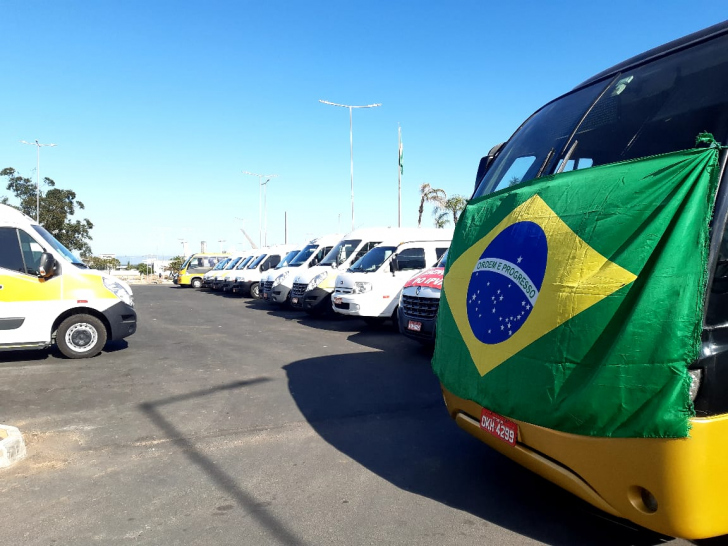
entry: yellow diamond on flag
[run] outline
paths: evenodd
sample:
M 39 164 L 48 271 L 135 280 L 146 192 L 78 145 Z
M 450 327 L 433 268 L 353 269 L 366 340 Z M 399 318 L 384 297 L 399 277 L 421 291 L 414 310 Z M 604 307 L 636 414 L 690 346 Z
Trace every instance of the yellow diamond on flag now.
M 469 248 L 452 264 L 444 281 L 448 302 L 458 328 L 481 377 L 538 339 L 567 321 L 635 280 L 636 276 L 603 256 L 572 231 L 539 196 L 535 195 L 516 208 L 485 236 Z

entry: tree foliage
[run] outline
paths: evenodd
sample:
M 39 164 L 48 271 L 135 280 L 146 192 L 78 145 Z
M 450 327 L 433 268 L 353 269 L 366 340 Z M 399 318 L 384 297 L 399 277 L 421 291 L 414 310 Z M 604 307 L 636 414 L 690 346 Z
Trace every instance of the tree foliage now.
M 176 256 L 171 259 L 168 265 L 165 270 L 175 273 L 179 272 L 184 262 L 184 257 L 180 256 Z
M 446 199 L 446 193 L 444 190 L 432 187 L 429 183 L 423 183 L 420 187 L 420 201 L 418 221 L 418 227 L 420 227 L 425 203 L 433 203 L 437 206 L 443 206 Z
M 91 256 L 84 259 L 84 261 L 88 267 L 92 269 L 103 270 L 113 270 L 117 269 L 120 265 L 120 260 L 113 258 L 103 258 Z
M 66 247 L 72 250 L 79 251 L 82 256 L 91 256 L 91 249 L 89 243 L 92 239 L 90 231 L 93 227 L 92 221 L 86 219 L 80 220 L 72 218 L 77 208 L 81 210 L 85 208 L 83 203 L 77 199 L 74 191 L 57 188 L 55 183 L 52 179 L 45 177 L 40 189 L 40 214 L 39 223 Z M 12 168 L 6 168 L 0 171 L 0 176 L 6 177 L 8 182 L 6 189 L 10 191 L 18 201 L 18 205 L 11 204 L 7 197 L 3 197 L 0 202 L 10 205 L 32 218 L 36 218 L 36 185 L 32 179 L 23 177 Z

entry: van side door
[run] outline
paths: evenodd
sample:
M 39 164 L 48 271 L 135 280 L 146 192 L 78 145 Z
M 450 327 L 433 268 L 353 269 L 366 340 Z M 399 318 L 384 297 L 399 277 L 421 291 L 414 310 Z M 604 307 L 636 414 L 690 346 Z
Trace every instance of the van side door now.
M 55 275 L 47 279 L 39 278 L 38 267 L 44 247 L 23 230 L 12 227 L 0 227 L 0 347 L 50 342 L 52 323 L 63 309 L 64 304 L 60 297 L 62 284 L 61 275 Z

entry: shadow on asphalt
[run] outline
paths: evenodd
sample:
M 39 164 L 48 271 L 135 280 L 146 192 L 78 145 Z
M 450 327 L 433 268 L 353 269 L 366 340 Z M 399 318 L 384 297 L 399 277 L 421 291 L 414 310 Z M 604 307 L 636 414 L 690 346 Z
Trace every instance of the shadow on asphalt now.
M 289 391 L 305 418 L 320 436 L 334 447 L 368 469 L 401 489 L 430 498 L 489 522 L 542 542 L 559 546 L 584 545 L 656 545 L 671 539 L 620 521 L 613 521 L 577 498 L 512 462 L 460 430 L 446 413 L 438 383 L 429 366 L 429 352 L 424 348 L 412 355 L 411 346 L 401 348 L 387 356 L 376 352 L 321 357 L 297 361 L 286 366 Z M 370 336 L 363 332 L 358 334 L 359 342 L 370 344 Z
M 191 441 L 186 438 L 183 432 L 178 429 L 164 417 L 161 410 L 166 406 L 181 402 L 213 395 L 219 392 L 244 388 L 270 381 L 266 376 L 252 379 L 240 381 L 140 404 L 140 409 L 167 437 L 194 464 L 203 472 L 222 490 L 232 497 L 247 515 L 257 520 L 260 525 L 264 526 L 279 543 L 295 545 L 303 543 L 285 525 L 265 509 L 256 499 L 237 484 L 235 478 L 224 472 L 209 458 L 199 451 Z

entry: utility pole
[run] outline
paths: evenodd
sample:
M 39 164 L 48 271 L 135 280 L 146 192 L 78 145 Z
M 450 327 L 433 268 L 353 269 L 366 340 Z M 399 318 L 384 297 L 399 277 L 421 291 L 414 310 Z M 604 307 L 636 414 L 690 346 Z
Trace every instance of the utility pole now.
M 40 147 L 54 147 L 58 145 L 52 143 L 48 144 L 41 144 L 37 139 L 33 142 L 21 141 L 21 143 L 29 145 L 33 145 L 37 147 L 37 157 L 36 180 L 36 222 L 40 223 L 39 222 L 39 197 L 40 163 Z
M 245 174 L 258 177 L 259 181 L 259 245 L 263 247 L 263 239 L 262 216 L 262 192 L 263 186 L 267 184 L 271 179 L 278 176 L 277 174 L 260 174 L 247 171 L 243 171 L 243 174 Z M 266 178 L 265 182 L 262 182 L 263 178 Z

